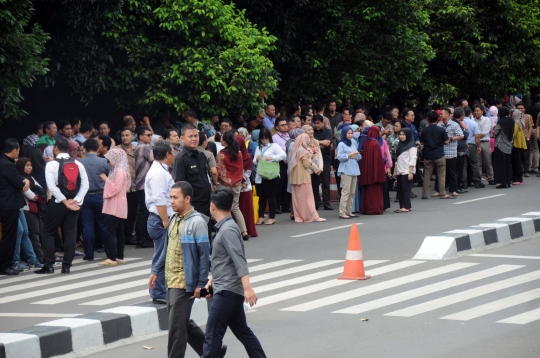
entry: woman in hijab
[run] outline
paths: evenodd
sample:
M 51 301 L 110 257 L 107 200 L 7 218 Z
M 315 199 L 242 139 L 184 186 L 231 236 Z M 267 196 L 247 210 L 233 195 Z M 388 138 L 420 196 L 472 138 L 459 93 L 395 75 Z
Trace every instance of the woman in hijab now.
M 314 138 L 314 130 L 312 126 L 308 125 L 304 125 L 302 128 L 308 136 L 309 138 L 308 148 L 312 151 L 312 165 L 309 171 L 311 176 L 313 196 L 315 201 L 317 210 L 320 208 L 317 205 L 322 200 L 317 200 L 317 196 L 320 196 L 319 190 L 319 186 L 314 186 L 320 182 L 316 178 L 322 173 L 323 169 L 323 162 L 322 153 L 319 144 L 318 140 Z
M 297 137 L 306 132 L 300 128 L 294 128 L 289 133 L 289 140 L 287 140 L 285 146 L 286 150 L 285 152 L 287 156 L 287 162 L 289 162 L 294 144 Z M 292 188 L 290 176 L 290 166 L 288 166 L 287 171 L 288 180 L 287 185 L 287 192 L 292 194 Z M 291 220 L 295 220 L 294 216 L 294 212 L 292 198 L 291 196 L 291 212 L 290 216 Z
M 367 138 L 368 133 L 371 126 L 365 126 L 364 128 L 360 127 L 360 133 L 361 133 L 358 139 L 358 151 L 361 156 L 362 154 L 363 146 Z M 355 202 L 357 201 L 358 203 L 358 213 L 361 213 L 362 203 L 362 188 L 360 182 L 360 176 L 358 176 L 357 183 L 356 197 Z M 362 160 L 360 160 L 359 162 L 358 160 L 359 170 L 360 170 Z
M 388 146 L 387 141 L 383 139 L 380 133 L 377 142 L 378 142 L 383 160 L 384 166 L 385 171 L 387 175 L 387 179 L 385 183 L 383 183 L 383 194 L 384 210 L 390 208 L 390 199 L 389 188 L 391 183 L 393 162 L 389 147 Z
M 69 143 L 69 148 L 68 153 L 69 151 L 69 156 L 74 159 L 80 159 L 81 157 L 80 147 L 79 143 L 75 140 L 70 140 Z
M 367 215 L 382 215 L 384 211 L 383 185 L 387 182 L 385 171 L 385 165 L 382 154 L 381 147 L 379 146 L 378 139 L 380 136 L 380 127 L 376 126 L 371 126 L 368 132 L 367 138 L 363 144 L 361 155 L 363 159 L 361 161 L 359 181 L 362 187 L 362 200 L 361 213 Z
M 413 182 L 413 178 L 416 170 L 417 150 L 411 130 L 408 128 L 402 128 L 399 134 L 399 139 L 400 141 L 396 149 L 397 160 L 394 169 L 393 177 L 397 180 L 397 196 L 399 200 L 400 209 L 395 211 L 397 213 L 403 213 L 411 211 L 411 194 Z
M 102 212 L 108 215 L 107 220 L 107 238 L 102 238 L 107 255 L 107 259 L 99 263 L 100 266 L 114 266 L 125 263 L 124 256 L 125 237 L 124 236 L 124 222 L 127 217 L 127 188 L 131 186 L 131 180 L 129 164 L 126 152 L 120 148 L 116 147 L 106 152 L 105 157 L 109 162 L 111 169 L 108 177 L 103 173 L 99 175 L 101 180 L 105 182 L 103 197 L 103 207 Z
M 525 114 L 520 111 L 516 109 L 517 110 L 512 110 L 511 116 L 514 121 L 514 127 L 513 144 L 511 156 L 512 168 L 512 185 L 518 185 L 523 184 L 523 174 L 524 170 L 522 157 L 524 157 L 527 149 L 527 144 L 524 133 L 527 126 Z
M 500 189 L 511 187 L 512 181 L 512 173 L 511 156 L 513 144 L 515 121 L 509 117 L 509 109 L 505 107 L 501 107 L 498 111 L 499 118 L 497 123 L 492 132 L 492 137 L 495 139 L 493 159 L 494 179 L 495 183 L 499 184 L 496 188 Z
M 356 124 L 352 124 L 350 127 L 353 131 L 353 137 L 351 140 L 353 147 L 357 150 L 362 133 L 362 129 Z M 359 197 L 358 180 L 355 190 L 356 188 L 353 198 L 351 212 L 354 213 L 360 213 L 360 202 Z M 360 165 L 358 160 L 357 164 Z
M 312 160 L 313 152 L 309 145 L 310 140 L 308 135 L 303 133 L 296 138 L 293 146 L 290 152 L 289 159 L 289 165 L 290 179 L 292 190 L 292 198 L 295 222 L 322 222 L 327 220 L 319 217 L 316 208 L 311 183 L 310 168 L 312 168 Z
M 352 141 L 353 137 L 353 129 L 349 126 L 342 127 L 340 142 L 337 149 L 337 158 L 339 162 L 338 173 L 341 179 L 342 188 L 339 209 L 339 219 L 351 219 L 357 216 L 352 213 L 352 203 L 355 195 L 357 183 L 357 178 L 360 174 L 358 162 L 362 157 L 357 151 L 357 147 L 353 145 Z
M 244 139 L 242 136 L 236 136 L 235 138 L 238 144 L 242 156 L 244 176 L 241 185 L 239 201 L 239 207 L 244 217 L 247 233 L 251 237 L 257 237 L 258 235 L 255 225 L 255 216 L 253 204 L 252 185 L 250 179 L 253 168 L 252 157 L 247 151 Z

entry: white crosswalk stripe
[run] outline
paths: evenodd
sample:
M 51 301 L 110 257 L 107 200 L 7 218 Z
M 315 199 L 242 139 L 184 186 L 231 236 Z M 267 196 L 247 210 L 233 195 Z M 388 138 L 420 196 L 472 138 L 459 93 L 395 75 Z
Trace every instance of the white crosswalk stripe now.
M 540 308 L 533 310 L 514 316 L 496 322 L 500 323 L 519 324 L 525 324 L 530 323 L 537 320 L 540 320 Z
M 254 283 L 275 278 L 304 271 L 306 271 L 334 264 L 344 262 L 341 260 L 325 260 L 321 261 L 291 268 L 260 275 L 254 277 L 250 277 L 250 282 Z M 254 272 L 251 268 L 249 272 Z
M 281 260 L 279 261 L 262 264 L 255 266 L 249 268 L 250 273 L 268 269 L 286 265 L 302 261 L 304 260 Z

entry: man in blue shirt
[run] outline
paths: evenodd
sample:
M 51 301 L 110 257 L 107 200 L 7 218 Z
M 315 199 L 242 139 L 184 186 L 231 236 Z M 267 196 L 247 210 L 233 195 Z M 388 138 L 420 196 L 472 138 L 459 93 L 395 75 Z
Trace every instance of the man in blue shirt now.
M 468 149 L 467 168 L 467 181 L 468 185 L 473 185 L 477 188 L 483 188 L 486 186 L 481 182 L 481 178 L 479 162 L 479 154 L 482 150 L 480 146 L 480 140 L 482 136 L 477 123 L 472 118 L 472 112 L 471 108 L 467 106 L 464 110 L 465 117 L 463 121 L 465 124 L 469 133 L 469 136 L 467 140 Z M 463 188 L 467 190 L 467 187 Z
M 275 110 L 275 106 L 272 104 L 268 104 L 268 105 L 265 112 L 266 114 L 264 118 L 263 119 L 263 126 L 269 130 L 275 127 L 275 122 L 276 118 L 275 117 L 276 113 Z

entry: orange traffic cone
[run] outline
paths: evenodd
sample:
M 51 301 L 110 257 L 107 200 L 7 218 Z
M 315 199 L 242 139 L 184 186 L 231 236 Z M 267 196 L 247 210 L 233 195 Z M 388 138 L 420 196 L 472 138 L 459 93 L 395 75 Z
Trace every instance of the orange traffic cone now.
M 351 225 L 351 228 L 346 259 L 342 276 L 337 279 L 344 280 L 365 280 L 371 278 L 371 276 L 365 274 L 365 271 L 363 259 L 362 248 L 359 235 L 357 225 Z

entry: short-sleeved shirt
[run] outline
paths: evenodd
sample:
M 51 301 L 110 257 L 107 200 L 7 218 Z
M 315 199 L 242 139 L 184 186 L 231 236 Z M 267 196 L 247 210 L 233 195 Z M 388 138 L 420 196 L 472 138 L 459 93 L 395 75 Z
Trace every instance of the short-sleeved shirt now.
M 449 120 L 446 124 L 442 121 L 438 123 L 438 126 L 445 129 L 449 138 L 457 136 L 463 136 L 463 131 L 460 125 L 453 120 Z M 458 141 L 450 141 L 449 143 L 444 145 L 444 152 L 447 159 L 452 159 L 457 157 Z
M 423 130 L 420 137 L 420 141 L 424 144 L 423 153 L 425 160 L 437 160 L 442 158 L 445 156 L 444 147 L 444 142 L 449 139 L 447 134 L 444 128 L 439 127 L 435 124 L 431 125 L 431 123 L 427 128 Z
M 481 133 L 480 132 L 480 131 L 477 123 L 473 120 L 469 118 L 465 117 L 464 120 L 466 126 L 468 131 L 469 131 L 469 135 L 467 139 L 467 143 L 470 144 L 476 145 L 476 140 L 475 136 Z
M 320 131 L 314 130 L 314 138 L 318 140 L 318 141 L 327 140 L 332 141 L 332 134 L 330 130 L 324 127 Z M 328 163 L 332 162 L 331 161 L 331 153 L 330 146 L 323 146 L 325 147 L 321 147 L 321 153 L 323 158 L 323 162 Z
M 146 144 L 139 143 L 134 152 L 135 162 L 135 175 L 136 177 L 135 182 L 135 186 L 136 190 L 144 190 L 145 182 L 146 175 L 150 168 L 154 159 L 152 147 L 150 145 Z
M 209 202 L 210 198 L 211 187 L 210 180 L 208 175 L 209 171 L 209 166 L 205 154 L 204 154 L 197 150 L 191 150 L 185 147 L 176 157 L 173 168 L 173 176 L 175 181 L 187 181 L 193 186 L 193 194 L 192 203 L 196 203 L 200 204 Z

